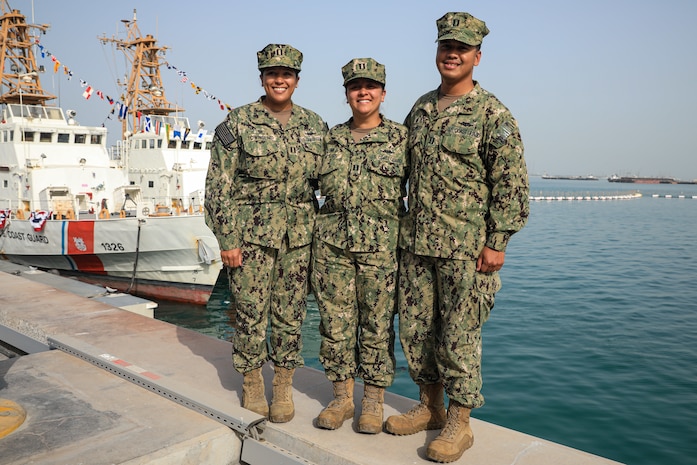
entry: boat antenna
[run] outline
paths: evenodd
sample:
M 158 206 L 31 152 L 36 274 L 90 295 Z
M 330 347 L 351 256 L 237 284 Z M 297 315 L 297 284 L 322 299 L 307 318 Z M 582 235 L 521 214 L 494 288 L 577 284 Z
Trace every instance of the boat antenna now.
M 28 24 L 24 15 L 18 10 L 11 9 L 7 0 L 0 0 L 0 8 L 2 12 L 0 19 L 0 66 L 2 66 L 2 77 L 0 99 L 0 103 L 8 104 L 45 105 L 46 101 L 55 99 L 55 96 L 44 91 L 41 85 L 39 73 L 43 71 L 43 66 L 37 66 L 32 46 L 37 36 L 31 30 L 37 30 L 44 34 L 50 26 L 46 24 Z
M 161 77 L 160 68 L 163 64 L 160 59 L 164 56 L 168 46 L 158 46 L 155 38 L 150 34 L 143 36 L 139 29 L 137 22 L 136 9 L 133 9 L 133 20 L 122 20 L 127 29 L 127 36 L 125 40 L 116 37 L 108 38 L 104 36 L 98 38 L 104 43 L 110 42 L 125 55 L 130 66 L 130 71 L 125 84 L 124 103 L 128 108 L 128 117 L 123 119 L 123 135 L 128 131 L 129 121 L 135 132 L 139 126 L 139 115 L 167 115 L 177 112 L 177 108 L 167 100 Z

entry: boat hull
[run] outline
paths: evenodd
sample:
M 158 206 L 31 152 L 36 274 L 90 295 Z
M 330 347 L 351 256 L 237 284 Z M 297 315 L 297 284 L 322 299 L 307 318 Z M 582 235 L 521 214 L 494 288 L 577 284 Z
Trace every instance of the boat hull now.
M 0 232 L 0 252 L 3 257 L 15 263 L 52 270 L 89 282 L 108 286 L 150 298 L 205 304 L 212 291 L 221 269 L 220 254 L 216 239 L 206 225 L 202 215 L 81 220 L 47 220 L 40 231 L 35 230 L 30 221 L 14 219 L 8 222 Z

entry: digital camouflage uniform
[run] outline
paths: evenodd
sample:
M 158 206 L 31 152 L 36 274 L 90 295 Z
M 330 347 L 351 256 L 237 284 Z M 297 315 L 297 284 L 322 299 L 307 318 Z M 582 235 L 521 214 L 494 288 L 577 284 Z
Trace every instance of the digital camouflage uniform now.
M 415 103 L 406 120 L 409 131 L 410 176 L 409 181 L 409 210 L 400 229 L 400 246 L 403 250 L 400 265 L 399 297 L 400 337 L 412 378 L 419 384 L 443 383 L 449 397 L 470 408 L 480 407 L 485 402 L 481 394 L 481 329 L 494 305 L 494 294 L 501 287 L 498 273 L 475 272 L 477 259 L 484 246 L 504 252 L 510 236 L 524 226 L 529 213 L 527 172 L 523 156 L 523 147 L 517 123 L 507 108 L 493 95 L 484 90 L 475 82 L 474 89 L 451 104 L 441 112 L 437 111 L 438 89 L 425 94 Z
M 323 151 L 323 139 L 327 130 L 327 124 L 313 112 L 294 104 L 286 127 L 282 127 L 278 120 L 270 115 L 261 100 L 233 110 L 217 128 L 211 151 L 206 190 L 206 222 L 218 238 L 221 250 L 242 249 L 243 266 L 228 270 L 232 298 L 236 311 L 235 330 L 232 337 L 234 366 L 242 374 L 261 366 L 270 358 L 277 367 L 294 368 L 303 365 L 301 330 L 306 311 L 307 284 L 316 201 L 314 188 Z M 267 347 L 266 334 L 269 317 L 271 321 L 270 352 Z
M 350 121 L 333 127 L 326 138 L 327 153 L 320 172 L 320 189 L 325 198 L 316 222 L 313 252 L 312 282 L 321 317 L 321 335 L 320 360 L 330 381 L 342 381 L 359 375 L 365 382 L 384 388 L 392 383 L 395 368 L 394 349 L 394 332 L 395 298 L 398 262 L 397 253 L 399 218 L 403 215 L 406 177 L 406 127 L 383 118 L 382 123 L 356 142 L 351 134 Z

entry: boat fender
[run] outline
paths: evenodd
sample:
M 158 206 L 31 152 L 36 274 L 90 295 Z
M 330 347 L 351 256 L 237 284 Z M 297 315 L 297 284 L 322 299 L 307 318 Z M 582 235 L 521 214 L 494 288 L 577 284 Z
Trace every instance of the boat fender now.
M 119 215 L 120 218 L 126 218 L 126 211 L 124 210 L 120 210 Z
M 198 238 L 197 243 L 198 241 L 198 251 L 199 257 L 203 263 L 208 265 L 212 264 L 216 257 L 213 249 L 206 244 L 202 238 Z
M 66 218 L 70 220 L 74 220 L 75 219 L 75 215 L 74 210 L 70 209 L 71 210 L 68 210 L 66 214 Z
M 99 213 L 99 219 L 106 219 L 110 217 L 110 215 L 109 211 L 105 208 L 103 208 Z
M 16 212 L 16 218 L 21 220 L 25 219 L 24 211 L 20 209 L 19 208 Z

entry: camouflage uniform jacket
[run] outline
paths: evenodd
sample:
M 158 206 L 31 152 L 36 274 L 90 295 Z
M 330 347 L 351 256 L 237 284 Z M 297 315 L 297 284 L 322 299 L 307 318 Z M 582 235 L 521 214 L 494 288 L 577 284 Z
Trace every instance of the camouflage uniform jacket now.
M 282 128 L 278 120 L 270 115 L 260 99 L 256 102 L 234 109 L 216 129 L 206 181 L 206 222 L 218 239 L 222 250 L 229 250 L 240 247 L 243 241 L 271 248 L 279 248 L 284 237 L 287 233 L 290 247 L 298 247 L 311 243 L 317 201 L 314 193 L 319 167 L 324 151 L 323 141 L 328 126 L 316 113 L 294 104 L 286 127 Z
M 400 233 L 400 247 L 420 255 L 463 260 L 477 258 L 484 246 L 504 252 L 510 236 L 525 226 L 529 213 L 529 189 L 522 143 L 517 123 L 507 108 L 492 94 L 483 89 L 475 82 L 474 89 L 451 104 L 440 113 L 437 109 L 438 89 L 425 94 L 415 103 L 406 119 L 409 135 L 410 174 L 408 203 L 409 211 L 403 221 Z
M 333 127 L 326 137 L 327 152 L 322 164 L 319 181 L 321 193 L 326 198 L 317 218 L 315 233 L 316 237 L 336 247 L 354 252 L 395 251 L 397 247 L 399 224 L 399 219 L 405 212 L 404 201 L 407 175 L 406 154 L 407 129 L 402 125 L 383 118 L 383 122 L 355 143 L 351 133 L 350 121 Z

